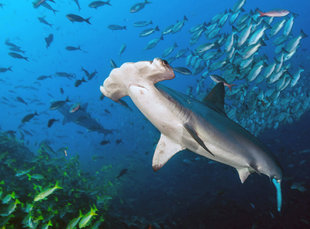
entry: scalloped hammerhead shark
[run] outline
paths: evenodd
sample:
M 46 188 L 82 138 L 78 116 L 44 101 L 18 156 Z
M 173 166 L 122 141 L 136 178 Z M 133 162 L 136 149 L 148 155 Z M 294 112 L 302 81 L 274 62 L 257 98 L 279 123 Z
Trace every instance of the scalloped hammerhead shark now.
M 165 86 L 157 84 L 158 82 L 173 79 L 175 75 L 173 70 L 166 61 L 156 58 L 152 61 L 142 61 L 134 63 L 125 63 L 119 68 L 113 69 L 100 88 L 101 92 L 106 96 L 116 101 L 125 96 L 129 96 L 137 107 L 144 115 L 161 133 L 152 161 L 152 167 L 156 171 L 162 167 L 171 158 L 178 152 L 187 149 L 193 152 L 218 162 L 231 166 L 237 170 L 242 184 L 251 173 L 255 172 L 266 175 L 271 179 L 277 190 L 277 208 L 280 212 L 282 203 L 281 190 L 282 170 L 277 160 L 265 146 L 254 136 L 242 127 L 227 117 L 224 108 L 224 99 L 225 91 L 223 83 L 218 83 L 205 98 L 201 101 L 196 100 L 184 94 L 175 91 Z

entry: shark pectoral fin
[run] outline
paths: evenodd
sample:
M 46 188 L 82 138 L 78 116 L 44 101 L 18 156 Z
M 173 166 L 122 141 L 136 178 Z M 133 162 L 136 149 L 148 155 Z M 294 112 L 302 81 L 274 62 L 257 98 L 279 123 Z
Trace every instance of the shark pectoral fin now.
M 152 165 L 152 166 L 155 172 L 156 171 L 163 167 L 164 164 L 173 156 L 178 152 L 186 148 L 184 147 L 183 147 L 179 144 L 174 142 L 174 141 L 162 134 L 156 148 L 153 158 Z
M 195 141 L 209 153 L 213 156 L 215 155 L 212 153 L 211 152 L 205 145 L 201 138 L 200 138 L 195 130 L 187 123 L 186 124 L 185 122 L 184 127 L 187 131 L 194 139 Z
M 238 170 L 239 177 L 242 183 L 244 183 L 244 182 L 250 174 L 250 172 L 248 168 L 244 167 L 245 168 L 236 168 L 237 172 Z

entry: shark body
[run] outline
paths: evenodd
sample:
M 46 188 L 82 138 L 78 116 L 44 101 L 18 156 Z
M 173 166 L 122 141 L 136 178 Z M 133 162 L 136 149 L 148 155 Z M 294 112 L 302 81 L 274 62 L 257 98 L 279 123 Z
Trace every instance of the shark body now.
M 107 129 L 104 128 L 101 124 L 91 117 L 91 116 L 87 111 L 87 104 L 81 105 L 81 107 L 76 111 L 72 113 L 70 111 L 70 106 L 66 104 L 65 104 L 57 109 L 64 117 L 63 122 L 63 124 L 70 122 L 74 122 L 76 124 L 86 128 L 90 131 L 94 131 L 105 135 L 114 133 L 113 132 L 113 130 Z
M 143 61 L 135 63 L 125 63 L 120 68 L 112 70 L 109 76 L 104 82 L 100 89 L 104 95 L 116 101 L 124 96 L 130 96 L 133 102 L 144 115 L 161 133 L 161 135 L 154 154 L 152 164 L 154 170 L 158 170 L 174 155 L 178 152 L 187 149 L 198 154 L 233 167 L 237 170 L 242 184 L 251 173 L 255 172 L 266 175 L 272 179 L 279 193 L 280 185 L 282 178 L 282 170 L 278 162 L 268 149 L 254 136 L 239 125 L 228 118 L 225 113 L 224 108 L 224 96 L 225 92 L 223 83 L 217 84 L 203 102 L 191 98 L 181 93 L 175 91 L 162 85 L 155 85 L 157 82 L 174 78 L 174 73 L 172 69 L 165 61 L 159 59 L 155 59 L 151 62 L 147 61 Z M 281 200 L 278 206 L 279 212 L 281 207 Z

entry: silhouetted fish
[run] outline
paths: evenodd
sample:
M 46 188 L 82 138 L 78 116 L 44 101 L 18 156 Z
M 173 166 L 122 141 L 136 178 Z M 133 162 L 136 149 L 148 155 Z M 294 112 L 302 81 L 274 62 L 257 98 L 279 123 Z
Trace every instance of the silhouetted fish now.
M 122 169 L 119 174 L 116 178 L 118 179 L 127 173 L 128 169 L 126 168 L 124 169 Z
M 91 24 L 89 20 L 90 20 L 90 17 L 85 19 L 82 17 L 78 15 L 72 14 L 67 14 L 66 16 L 72 23 L 75 22 L 85 22 L 89 24 Z

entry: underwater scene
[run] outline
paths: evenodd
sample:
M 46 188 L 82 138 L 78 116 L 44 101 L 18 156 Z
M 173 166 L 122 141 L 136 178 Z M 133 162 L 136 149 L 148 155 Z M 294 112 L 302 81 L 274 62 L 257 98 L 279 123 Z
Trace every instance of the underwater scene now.
M 261 0 L 204 0 L 195 1 L 173 0 L 108 0 L 104 1 L 82 0 L 0 0 L 0 91 L 0 229 L 33 228 L 53 228 L 68 229 L 79 228 L 130 229 L 186 229 L 233 228 L 239 229 L 280 228 L 310 228 L 310 38 L 310 0 Z

